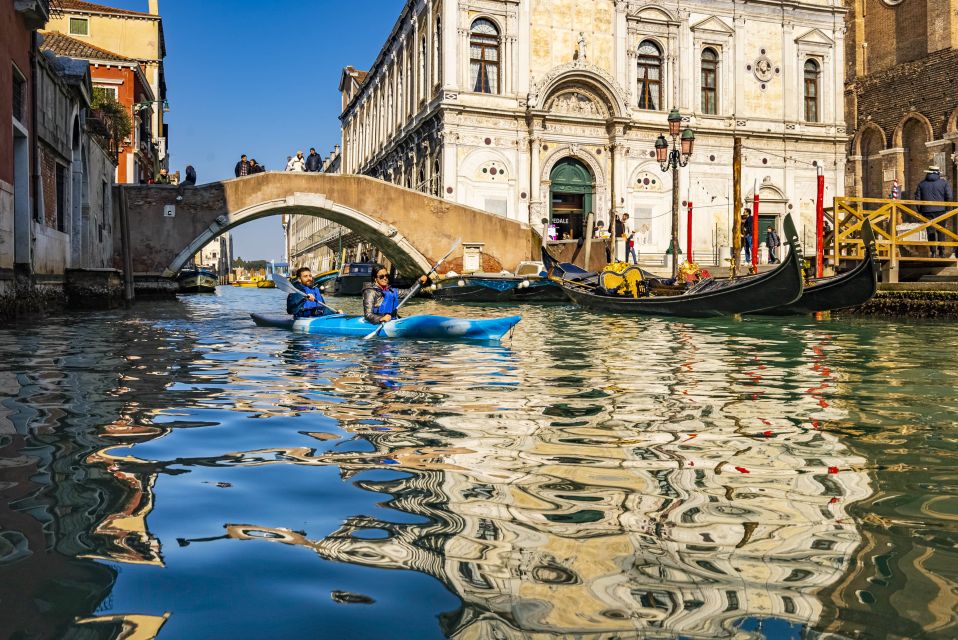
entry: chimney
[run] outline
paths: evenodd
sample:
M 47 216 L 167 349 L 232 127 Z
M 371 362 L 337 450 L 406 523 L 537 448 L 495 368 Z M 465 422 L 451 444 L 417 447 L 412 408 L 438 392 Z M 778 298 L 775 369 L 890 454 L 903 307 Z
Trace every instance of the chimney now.
M 148 4 L 149 6 L 149 14 L 154 15 L 159 15 L 158 6 L 158 0 L 149 0 Z

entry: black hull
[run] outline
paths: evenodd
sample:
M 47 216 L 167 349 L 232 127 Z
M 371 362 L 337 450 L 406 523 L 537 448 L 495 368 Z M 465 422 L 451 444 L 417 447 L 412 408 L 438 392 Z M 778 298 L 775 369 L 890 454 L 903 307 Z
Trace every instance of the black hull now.
M 217 287 L 201 286 L 195 286 L 193 287 L 180 287 L 179 290 L 182 293 L 215 293 Z
M 433 297 L 438 300 L 446 302 L 512 303 L 566 302 L 566 297 L 561 288 L 553 282 L 529 280 L 528 278 L 502 279 L 497 280 L 507 281 L 515 286 L 503 290 L 471 283 L 467 277 L 463 286 L 443 284 L 433 291 Z M 517 286 L 527 279 L 531 286 L 523 287 Z
M 786 216 L 784 226 L 785 236 L 790 247 L 789 256 L 775 269 L 756 276 L 739 280 L 721 281 L 707 280 L 692 286 L 687 293 L 679 295 L 632 298 L 604 295 L 591 286 L 563 281 L 558 281 L 566 295 L 577 304 L 595 311 L 654 316 L 691 317 L 711 317 L 750 313 L 793 303 L 802 295 L 801 248 L 795 228 L 790 216 Z
M 370 281 L 369 276 L 340 276 L 336 278 L 334 290 L 334 295 L 339 296 L 357 296 L 361 295 L 363 286 Z
M 847 273 L 832 277 L 820 279 L 804 290 L 802 295 L 797 301 L 761 312 L 762 315 L 796 315 L 838 310 L 863 304 L 874 296 L 878 287 L 878 265 L 875 259 L 874 235 L 869 222 L 866 218 L 862 226 L 862 235 L 865 247 L 865 256 L 861 263 Z

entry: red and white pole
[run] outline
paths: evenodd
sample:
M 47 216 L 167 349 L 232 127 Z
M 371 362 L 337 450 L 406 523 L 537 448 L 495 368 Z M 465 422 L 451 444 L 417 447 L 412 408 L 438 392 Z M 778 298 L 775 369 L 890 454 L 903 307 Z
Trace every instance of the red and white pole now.
M 824 173 L 823 168 L 820 163 L 817 166 L 817 185 L 816 208 L 816 277 L 820 278 L 823 277 L 824 260 L 824 215 L 823 211 L 824 191 Z
M 690 199 L 687 203 L 687 260 L 689 263 L 693 262 L 692 247 L 692 222 L 693 204 Z
M 760 199 L 757 184 L 757 180 L 753 184 L 753 188 L 752 235 L 752 253 L 751 260 L 753 267 L 757 268 L 758 262 L 759 215 Z

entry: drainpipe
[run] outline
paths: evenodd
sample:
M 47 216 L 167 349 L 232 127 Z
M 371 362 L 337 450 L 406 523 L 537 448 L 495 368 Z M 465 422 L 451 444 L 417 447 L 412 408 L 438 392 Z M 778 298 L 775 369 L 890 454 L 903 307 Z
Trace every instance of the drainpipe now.
M 132 259 L 132 253 L 130 243 L 130 234 L 126 186 L 120 185 L 119 204 L 121 240 L 121 247 L 123 255 L 124 300 L 127 304 L 131 304 L 134 300 L 134 281 Z
M 39 110 L 38 100 L 39 64 L 38 60 L 39 52 L 39 34 L 35 29 L 31 35 L 31 65 L 32 69 L 31 98 L 32 107 L 31 112 L 30 134 L 31 144 L 30 150 L 33 160 L 33 170 L 32 181 L 33 191 L 31 225 L 29 229 L 30 245 L 30 273 L 33 273 L 33 237 L 32 222 L 39 219 L 41 188 L 41 175 L 37 128 L 38 130 Z

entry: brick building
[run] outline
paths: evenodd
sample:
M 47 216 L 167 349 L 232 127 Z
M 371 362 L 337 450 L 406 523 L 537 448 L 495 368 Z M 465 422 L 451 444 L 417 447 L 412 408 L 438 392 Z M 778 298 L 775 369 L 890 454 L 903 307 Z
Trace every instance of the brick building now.
M 133 126 L 132 132 L 127 140 L 121 141 L 118 148 L 117 182 L 135 184 L 152 180 L 160 170 L 160 160 L 157 146 L 153 144 L 152 128 L 155 103 L 153 91 L 140 63 L 135 60 L 58 32 L 44 32 L 41 50 L 88 61 L 94 86 L 109 92 L 125 109 Z
M 911 198 L 929 163 L 941 167 L 943 176 L 954 184 L 956 176 L 955 152 L 958 141 L 958 92 L 956 86 L 958 71 L 958 0 L 850 0 L 848 4 L 846 50 L 846 114 L 850 143 L 846 181 L 848 193 L 868 197 L 888 197 L 894 179 L 902 186 L 902 197 Z

